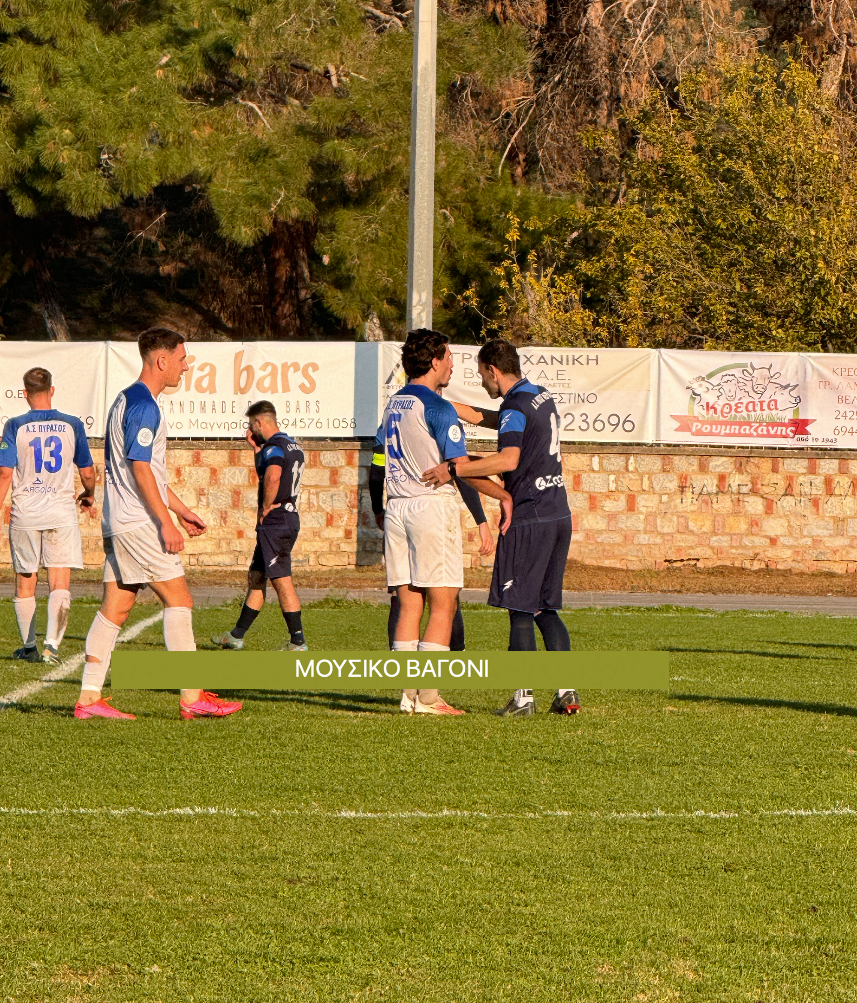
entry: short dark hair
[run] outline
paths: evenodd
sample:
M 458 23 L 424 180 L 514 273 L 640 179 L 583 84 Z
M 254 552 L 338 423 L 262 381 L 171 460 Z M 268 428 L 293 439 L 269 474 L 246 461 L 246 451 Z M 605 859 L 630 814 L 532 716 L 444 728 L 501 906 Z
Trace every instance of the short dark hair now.
M 516 347 L 510 342 L 501 338 L 496 338 L 487 342 L 478 352 L 477 358 L 485 367 L 492 366 L 504 374 L 509 375 L 521 376 L 520 360 Z
M 184 336 L 171 329 L 163 327 L 153 327 L 141 333 L 138 338 L 138 345 L 141 357 L 144 359 L 153 352 L 164 351 L 172 352 L 187 340 Z
M 267 400 L 261 400 L 250 405 L 244 415 L 249 418 L 255 418 L 264 415 L 269 415 L 276 420 L 276 410 L 274 404 Z
M 42 367 L 35 367 L 28 370 L 23 377 L 23 382 L 26 392 L 32 394 L 43 393 L 49 390 L 52 385 L 52 374 L 46 369 Z
M 402 350 L 402 364 L 406 375 L 410 380 L 424 375 L 432 369 L 432 359 L 440 359 L 444 357 L 449 340 L 445 335 L 433 330 L 423 328 L 408 332 L 407 338 Z

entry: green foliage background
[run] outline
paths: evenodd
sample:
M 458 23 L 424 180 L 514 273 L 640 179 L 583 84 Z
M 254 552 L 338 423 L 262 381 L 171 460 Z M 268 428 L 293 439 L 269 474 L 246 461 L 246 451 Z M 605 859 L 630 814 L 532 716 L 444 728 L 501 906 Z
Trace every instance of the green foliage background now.
M 4 0 L 0 5 L 0 323 L 6 336 L 25 337 L 42 328 L 30 275 L 50 267 L 74 337 L 131 336 L 148 323 L 163 319 L 198 337 L 355 337 L 371 322 L 389 337 L 403 334 L 406 253 L 411 57 L 410 11 L 404 2 L 369 6 L 350 0 L 248 0 L 213 4 L 196 0 Z M 439 23 L 435 323 L 459 340 L 499 330 L 519 340 L 547 343 L 853 351 L 855 334 L 854 115 L 829 85 L 829 66 L 762 33 L 763 11 L 730 5 L 732 47 L 720 42 L 704 56 L 691 12 L 657 0 L 652 66 L 621 94 L 613 82 L 626 39 L 597 38 L 560 3 L 553 21 L 538 7 L 471 3 L 442 5 Z M 292 261 L 288 278 L 313 305 L 302 327 L 275 314 L 271 248 L 289 251 L 304 235 L 305 271 Z M 693 55 L 683 71 L 678 37 Z M 597 46 L 613 45 L 613 62 Z
M 608 183 L 581 184 L 579 201 L 549 222 L 512 220 L 510 255 L 498 273 L 506 296 L 496 329 L 516 329 L 521 338 L 549 343 L 757 350 L 854 351 L 857 314 L 857 173 L 853 123 L 824 97 L 813 74 L 799 60 L 761 57 L 751 62 L 730 63 L 688 76 L 678 92 L 678 110 L 654 95 L 629 122 L 636 139 L 631 149 L 620 151 L 611 132 L 589 132 L 589 147 L 615 168 Z M 535 247 L 522 265 L 516 239 L 521 231 L 527 232 Z

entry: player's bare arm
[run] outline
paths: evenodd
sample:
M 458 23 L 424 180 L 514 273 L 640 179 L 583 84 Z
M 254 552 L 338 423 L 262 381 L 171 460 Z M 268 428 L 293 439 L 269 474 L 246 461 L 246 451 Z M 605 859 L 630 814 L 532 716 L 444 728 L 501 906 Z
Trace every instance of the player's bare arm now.
M 467 477 L 466 481 L 484 495 L 495 498 L 500 502 L 501 516 L 499 527 L 500 534 L 504 535 L 511 523 L 513 508 L 512 496 L 501 485 L 487 477 Z M 494 541 L 486 522 L 479 525 L 481 543 L 480 554 L 486 556 L 494 551 Z M 486 535 L 491 545 L 490 550 L 483 551 L 482 547 L 486 546 Z
M 133 460 L 131 466 L 140 496 L 146 506 L 160 525 L 162 538 L 167 553 L 180 553 L 184 548 L 184 540 L 180 531 L 173 521 L 168 510 L 161 497 L 150 463 L 142 460 Z
M 206 530 L 207 526 L 200 516 L 194 512 L 173 492 L 171 488 L 167 487 L 168 501 L 168 507 L 177 517 L 182 526 L 191 538 L 199 536 Z
M 76 501 L 82 511 L 86 511 L 93 519 L 95 516 L 95 505 L 94 507 L 96 478 L 95 469 L 93 466 L 79 468 L 79 474 L 83 490 L 77 497 Z
M 497 429 L 499 421 L 499 412 L 487 409 L 480 408 L 454 401 L 450 401 L 460 419 L 470 424 L 483 427 Z
M 264 475 L 263 496 L 262 508 L 260 514 L 260 521 L 264 521 L 264 518 L 276 507 L 281 507 L 275 502 L 279 489 L 282 471 L 282 467 L 276 464 L 271 464 L 266 470 Z
M 515 470 L 520 462 L 520 447 L 508 446 L 489 456 L 481 458 L 461 457 L 455 461 L 457 476 L 465 478 L 481 491 L 474 478 L 483 478 Z M 433 487 L 438 487 L 450 481 L 451 477 L 447 463 L 444 462 L 423 473 L 422 481 Z M 489 494 L 488 490 L 481 493 Z
M 5 502 L 7 494 L 11 485 L 14 471 L 12 467 L 0 467 L 0 509 Z

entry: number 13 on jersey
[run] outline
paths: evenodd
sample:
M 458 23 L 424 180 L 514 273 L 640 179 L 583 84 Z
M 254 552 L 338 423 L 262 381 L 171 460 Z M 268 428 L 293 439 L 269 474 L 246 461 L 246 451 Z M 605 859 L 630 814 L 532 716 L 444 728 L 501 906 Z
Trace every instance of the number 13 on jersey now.
M 62 440 L 57 436 L 48 436 L 43 442 L 41 437 L 34 438 L 27 444 L 33 449 L 35 474 L 40 474 L 44 471 L 48 473 L 56 473 L 61 469 L 63 461 L 62 452 Z

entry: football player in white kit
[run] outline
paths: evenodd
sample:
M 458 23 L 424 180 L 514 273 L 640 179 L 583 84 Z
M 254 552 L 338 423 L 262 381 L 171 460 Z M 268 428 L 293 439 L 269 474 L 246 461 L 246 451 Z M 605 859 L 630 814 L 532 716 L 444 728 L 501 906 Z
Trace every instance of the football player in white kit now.
M 167 650 L 193 651 L 192 601 L 179 554 L 184 548 L 184 538 L 170 515 L 171 510 L 191 538 L 202 534 L 207 526 L 168 488 L 166 464 L 166 426 L 156 399 L 168 387 L 177 387 L 188 368 L 183 335 L 164 328 L 154 328 L 142 333 L 138 341 L 143 366 L 139 380 L 118 395 L 108 414 L 105 441 L 105 491 L 102 525 L 105 552 L 104 599 L 86 639 L 86 658 L 80 696 L 75 708 L 75 717 L 82 719 L 97 717 L 133 719 L 133 715 L 121 713 L 100 696 L 119 630 L 130 612 L 140 588 L 148 584 L 164 604 L 163 632 Z M 241 709 L 241 703 L 226 701 L 203 690 L 182 690 L 179 709 L 183 718 L 227 716 Z
M 385 454 L 387 504 L 383 520 L 385 557 L 388 587 L 396 587 L 400 606 L 392 650 L 448 651 L 459 591 L 463 584 L 463 556 L 458 495 L 452 483 L 436 489 L 421 482 L 426 466 L 466 456 L 465 437 L 453 407 L 437 391 L 448 385 L 452 374 L 452 359 L 447 337 L 430 329 L 410 331 L 402 351 L 402 363 L 409 382 L 388 401 L 376 439 L 375 452 Z M 400 708 L 405 713 L 456 715 L 464 713 L 449 706 L 434 689 L 403 690 Z M 485 477 L 467 480 L 481 492 L 499 499 L 504 513 L 503 532 L 511 516 L 511 497 L 502 487 Z M 429 603 L 429 618 L 422 639 L 418 636 L 425 600 Z
M 83 568 L 81 541 L 75 502 L 94 516 L 95 472 L 82 420 L 52 409 L 53 386 L 51 373 L 39 366 L 23 374 L 24 394 L 31 411 L 7 420 L 0 443 L 0 508 L 11 484 L 10 548 L 16 577 L 15 611 L 23 644 L 14 653 L 14 657 L 30 662 L 59 663 L 58 650 L 69 618 L 71 568 Z M 36 592 L 39 566 L 47 569 L 49 586 L 48 617 L 43 654 L 38 653 L 35 630 Z M 84 492 L 75 500 L 74 466 L 78 467 Z

